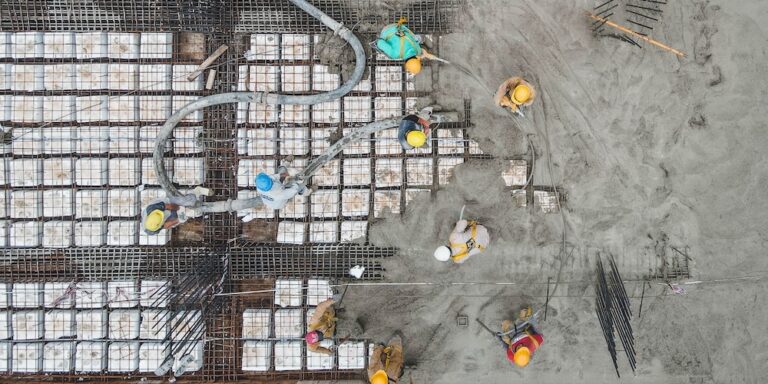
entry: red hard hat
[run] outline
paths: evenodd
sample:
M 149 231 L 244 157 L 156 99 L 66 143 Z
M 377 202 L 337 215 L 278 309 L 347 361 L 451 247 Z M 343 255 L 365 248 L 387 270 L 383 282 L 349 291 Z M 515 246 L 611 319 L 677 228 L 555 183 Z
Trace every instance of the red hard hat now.
M 320 341 L 320 337 L 317 331 L 314 331 L 310 332 L 305 335 L 305 339 L 308 344 L 314 344 L 319 342 Z
M 514 357 L 515 353 L 513 352 L 511 348 L 507 348 L 506 350 L 506 354 L 507 358 L 510 362 L 514 363 Z

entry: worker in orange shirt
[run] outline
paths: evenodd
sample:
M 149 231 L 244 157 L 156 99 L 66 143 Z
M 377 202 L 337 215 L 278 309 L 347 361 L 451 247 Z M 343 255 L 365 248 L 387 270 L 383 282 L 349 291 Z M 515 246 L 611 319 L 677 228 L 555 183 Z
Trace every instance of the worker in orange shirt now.
M 535 352 L 544 342 L 543 336 L 534 325 L 536 316 L 531 314 L 532 310 L 530 306 L 521 310 L 518 320 L 519 324 L 510 320 L 504 320 L 502 323 L 502 330 L 499 336 L 504 345 L 507 358 L 517 366 L 522 368 L 528 365 Z
M 397 383 L 402 374 L 403 361 L 404 363 L 402 340 L 400 336 L 393 336 L 386 347 L 382 343 L 375 346 L 369 361 L 368 373 L 368 377 L 371 384 L 386 384 L 390 382 Z

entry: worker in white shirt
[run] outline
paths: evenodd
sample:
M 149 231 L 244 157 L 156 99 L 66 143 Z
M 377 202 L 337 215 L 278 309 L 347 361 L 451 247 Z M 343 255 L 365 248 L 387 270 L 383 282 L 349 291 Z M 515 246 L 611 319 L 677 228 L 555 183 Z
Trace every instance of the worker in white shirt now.
M 455 263 L 460 264 L 465 262 L 468 258 L 484 251 L 490 243 L 490 237 L 487 229 L 475 221 L 462 220 L 457 222 L 455 227 L 449 238 L 449 245 L 444 245 L 437 248 L 434 253 L 434 257 L 440 261 L 446 261 L 451 260 Z
M 286 184 L 289 179 L 288 169 L 283 166 L 278 168 L 278 173 L 271 176 L 261 171 L 255 179 L 258 195 L 266 206 L 274 210 L 279 210 L 286 206 L 288 202 L 297 195 L 307 196 L 311 193 L 311 189 L 304 186 L 298 183 L 294 183 L 286 188 Z

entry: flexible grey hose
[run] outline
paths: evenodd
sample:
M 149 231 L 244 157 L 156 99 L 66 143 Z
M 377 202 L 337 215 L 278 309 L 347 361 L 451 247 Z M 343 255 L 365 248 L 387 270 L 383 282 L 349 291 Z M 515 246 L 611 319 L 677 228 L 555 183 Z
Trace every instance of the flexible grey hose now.
M 308 95 L 298 96 L 266 93 L 262 92 L 231 92 L 204 97 L 186 105 L 174 113 L 161 128 L 156 141 L 153 153 L 153 161 L 159 184 L 164 189 L 168 196 L 180 196 L 181 194 L 168 177 L 163 158 L 166 143 L 176 125 L 188 115 L 200 109 L 219 104 L 244 102 L 277 105 L 295 104 L 302 105 L 309 105 L 321 103 L 337 99 L 345 95 L 355 87 L 361 79 L 365 69 L 366 59 L 363 47 L 358 38 L 347 28 L 304 0 L 289 0 L 331 29 L 351 46 L 355 54 L 356 65 L 351 77 L 341 86 L 335 90 L 315 95 Z M 258 207 L 262 201 L 258 198 L 251 199 L 205 203 L 198 207 L 204 212 L 223 212 Z

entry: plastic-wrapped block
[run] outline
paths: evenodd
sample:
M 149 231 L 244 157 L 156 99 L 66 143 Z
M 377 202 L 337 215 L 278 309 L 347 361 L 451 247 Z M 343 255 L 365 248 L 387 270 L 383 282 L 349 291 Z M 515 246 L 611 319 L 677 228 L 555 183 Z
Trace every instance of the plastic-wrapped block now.
M 406 180 L 409 186 L 431 186 L 433 183 L 433 159 L 409 158 L 406 161 Z
M 276 171 L 275 160 L 251 159 L 244 159 L 238 161 L 238 170 L 237 174 L 238 186 L 245 187 L 255 187 L 254 179 L 258 174 L 260 172 L 264 172 L 268 174 L 274 174 Z
M 339 369 L 361 369 L 365 367 L 366 353 L 366 348 L 364 342 L 344 342 L 338 346 L 337 355 L 338 353 L 338 365 Z
M 294 307 L 301 306 L 303 290 L 302 289 L 302 281 L 294 279 L 278 279 L 275 283 L 275 304 L 276 304 L 282 307 Z
M 41 213 L 40 210 L 40 192 L 32 190 L 17 190 L 11 192 L 10 218 L 19 219 L 31 219 L 39 217 Z
M 304 244 L 304 234 L 306 230 L 306 226 L 305 223 L 295 222 L 280 222 L 278 226 L 277 243 L 300 244 Z
M 402 66 L 376 66 L 376 92 L 402 92 Z
M 108 215 L 115 217 L 132 217 L 138 215 L 137 204 L 137 191 L 134 189 L 121 188 L 119 189 L 112 189 L 108 191 Z
M 536 190 L 534 193 L 534 206 L 539 209 L 544 213 L 555 213 L 559 212 L 560 207 L 559 206 L 558 197 L 557 193 L 550 191 L 543 191 Z
M 74 177 L 72 167 L 72 158 L 52 158 L 52 159 L 43 159 L 43 184 L 49 186 L 67 186 L 72 184 Z
M 311 217 L 337 217 L 339 210 L 339 191 L 335 190 L 317 190 L 309 196 L 311 204 Z
M 307 198 L 303 196 L 297 195 L 286 204 L 286 205 L 280 212 L 280 218 L 302 218 L 306 216 L 307 208 Z
M 40 223 L 36 222 L 13 222 L 10 227 L 10 243 L 11 247 L 35 247 L 40 245 Z
M 4 311 L 0 311 L 0 340 L 6 340 L 11 338 L 12 334 L 11 313 L 8 311 L 2 310 Z M 6 343 L 0 343 L 0 349 L 4 344 Z
M 178 311 L 170 322 L 171 332 L 171 339 L 175 341 L 186 340 L 192 340 L 203 339 L 205 327 L 205 322 L 200 311 L 195 310 L 193 311 Z
M 106 305 L 106 292 L 104 283 L 98 282 L 80 282 L 76 284 L 75 305 L 78 308 L 100 308 Z
M 309 58 L 310 36 L 303 34 L 282 34 L 282 59 L 287 60 L 308 60 Z
M 274 66 L 257 66 L 249 66 L 249 78 L 247 88 L 249 91 L 272 92 L 278 92 L 278 67 Z
M 159 133 L 160 127 L 158 126 L 144 126 L 139 129 L 139 151 L 142 153 L 153 153 L 157 137 Z M 165 147 L 166 151 L 171 150 L 171 145 L 170 141 L 166 141 L 166 145 Z M 175 130 L 181 129 L 177 127 Z
M 310 223 L 310 243 L 333 243 L 337 242 L 338 226 L 338 222 L 332 221 L 334 222 L 314 222 Z
M 371 182 L 371 158 L 355 158 L 353 159 L 344 159 L 343 169 L 344 175 L 344 185 L 350 186 L 351 185 L 369 185 Z
M 166 338 L 168 334 L 170 320 L 172 315 L 166 310 L 152 309 L 150 310 L 143 310 L 141 313 L 141 323 L 139 331 L 139 338 L 143 340 L 162 340 Z
M 44 284 L 43 300 L 45 307 L 52 308 L 71 308 L 74 303 L 75 293 L 74 289 L 75 287 L 74 283 L 66 282 L 49 282 Z M 45 329 L 48 329 L 47 325 Z
M 75 372 L 99 372 L 103 370 L 105 357 L 106 357 L 106 343 L 100 342 L 80 342 L 76 344 L 75 359 Z
M 341 223 L 341 242 L 350 242 L 365 237 L 367 232 L 367 221 L 345 221 Z
M 144 307 L 165 307 L 168 303 L 171 287 L 170 282 L 163 280 L 142 280 L 140 288 L 140 298 L 141 296 L 140 304 Z
M 271 123 L 277 121 L 277 107 L 274 105 L 255 103 L 249 103 L 248 123 L 255 124 L 264 124 Z
M 107 336 L 108 322 L 107 311 L 101 310 L 86 310 L 77 312 L 75 319 L 77 338 L 81 340 L 93 340 L 105 338 Z
M 303 313 L 301 309 L 277 309 L 274 314 L 275 328 L 275 338 L 297 338 L 302 336 L 304 330 Z M 299 295 L 299 300 L 301 300 L 301 295 Z
M 53 64 L 44 66 L 44 88 L 50 91 L 71 90 L 75 88 L 75 64 Z
M 302 341 L 280 341 L 275 343 L 275 371 L 300 370 L 302 366 Z
M 521 186 L 526 184 L 527 178 L 527 162 L 524 160 L 509 160 L 507 169 L 502 172 L 502 177 L 506 186 L 514 186 L 512 185 Z
M 402 159 L 376 159 L 376 177 L 375 179 L 377 187 L 396 186 L 401 185 L 403 181 L 402 174 Z
M 128 33 L 108 32 L 108 57 L 114 59 L 139 59 L 139 34 L 133 33 Z
M 99 121 L 105 121 L 109 119 L 108 110 L 108 96 L 83 96 L 76 98 L 75 105 L 75 117 L 78 122 L 83 123 Z M 88 153 L 101 153 L 106 151 L 100 146 L 95 146 L 102 140 L 107 141 L 106 134 L 105 137 L 97 136 L 77 136 L 80 143 L 84 142 L 91 145 L 83 148 L 89 150 Z M 106 133 L 106 127 L 80 127 L 77 131 L 94 134 L 98 134 L 100 129 Z M 91 152 L 95 150 L 100 152 Z M 94 144 L 94 140 L 97 140 Z
M 252 208 L 244 210 L 237 211 L 237 215 L 241 217 L 249 216 L 257 218 L 275 218 L 275 211 L 269 208 L 264 205 L 261 205 L 257 208 Z M 257 197 L 258 195 L 257 191 L 253 190 L 239 190 L 237 197 L 239 199 L 245 199 Z M 290 201 L 286 208 L 291 204 Z
M 377 190 L 374 194 L 374 216 L 377 218 L 383 216 L 384 212 L 389 212 L 393 214 L 397 214 L 400 213 L 400 191 L 383 191 Z
M 187 81 L 187 76 L 197 70 L 197 65 L 173 65 L 173 78 L 172 89 L 175 91 L 195 91 L 203 89 L 203 82 L 204 76 L 199 76 L 192 81 Z
M 44 35 L 44 58 L 71 58 L 75 57 L 75 34 L 72 32 L 46 32 Z
M 109 315 L 109 339 L 129 340 L 136 339 L 139 335 L 140 320 L 141 319 L 139 310 L 114 310 Z
M 78 59 L 102 58 L 107 56 L 108 38 L 106 32 L 86 32 L 84 33 L 77 33 L 75 37 L 75 52 Z
M 167 343 L 154 342 L 142 343 L 139 348 L 139 372 L 153 372 L 161 366 L 170 352 L 171 348 Z
M 287 155 L 302 156 L 308 154 L 309 148 L 309 131 L 307 127 L 296 128 L 282 127 L 280 130 L 280 154 Z
M 138 120 L 138 105 L 136 96 L 113 96 L 109 98 L 108 108 L 109 110 L 109 120 L 113 122 L 133 122 Z
M 272 128 L 257 128 L 255 129 L 248 129 L 246 132 L 246 146 L 247 154 L 251 156 L 268 156 L 276 154 L 276 145 L 277 141 L 276 136 L 276 129 Z
M 42 352 L 42 343 L 17 343 L 13 345 L 12 360 L 12 372 L 29 373 L 39 372 L 41 368 Z
M 72 236 L 72 222 L 56 221 L 51 221 L 43 223 L 43 240 L 42 245 L 46 248 L 63 248 L 71 246 Z
M 21 64 L 16 64 L 11 67 L 11 91 L 24 91 L 28 92 L 35 91 L 42 91 L 45 87 L 45 66 L 41 65 Z
M 173 110 L 176 111 L 182 108 L 188 104 L 193 102 L 199 99 L 199 96 L 173 96 Z M 185 116 L 182 121 L 185 122 L 203 122 L 203 112 L 201 109 L 196 111 Z
M 367 216 L 369 213 L 370 190 L 347 189 L 342 192 L 342 216 Z
M 202 141 L 203 127 L 178 127 L 174 129 L 174 138 L 173 145 L 174 153 L 179 154 L 199 153 L 203 151 L 203 145 Z
M 329 370 L 333 368 L 334 357 L 323 353 L 314 352 L 307 350 L 307 370 Z M 320 346 L 325 348 L 329 348 L 333 346 L 333 340 L 324 340 L 320 342 Z
M 73 215 L 73 193 L 71 189 L 52 189 L 42 191 L 43 205 L 43 217 L 64 217 Z
M 333 291 L 331 289 L 329 281 L 327 280 L 309 279 L 307 285 L 307 305 L 311 306 L 315 306 L 329 298 L 333 295 Z
M 48 154 L 61 154 L 72 153 L 74 148 L 73 147 L 74 128 L 68 127 L 46 127 L 41 129 L 41 138 L 43 145 L 43 153 Z
M 10 111 L 11 113 L 10 120 L 21 123 L 40 123 L 43 119 L 43 96 L 30 96 L 24 95 L 20 96 L 16 96 L 10 96 L 11 102 L 12 102 Z
M 13 154 L 18 155 L 36 155 L 42 153 L 42 131 L 38 129 L 16 128 L 12 130 L 12 144 L 11 146 Z M 26 169 L 29 167 L 38 167 L 30 163 L 39 161 L 35 159 L 28 159 L 26 160 L 12 160 L 11 163 L 12 167 L 15 162 L 25 165 L 20 169 Z M 34 180 L 39 179 L 39 176 L 33 177 Z
M 16 308 L 35 308 L 40 306 L 42 297 L 41 293 L 43 288 L 42 284 L 36 283 L 17 283 L 12 285 L 12 305 Z
M 317 104 L 311 106 L 312 112 L 312 120 L 316 123 L 337 123 L 340 121 L 340 117 L 341 113 L 339 100 L 335 100 Z
M 368 96 L 348 96 L 344 98 L 344 122 L 366 122 L 371 121 L 371 98 Z
M 267 371 L 270 367 L 272 343 L 267 341 L 245 341 L 243 344 L 242 359 L 242 369 L 245 371 Z
M 323 91 L 330 91 L 335 89 L 339 87 L 339 74 L 332 74 L 328 72 L 328 67 L 324 65 L 314 65 L 313 70 L 313 75 L 312 82 L 314 90 Z
M 304 124 L 309 122 L 309 106 L 303 105 L 283 105 L 281 114 L 281 121 L 288 123 L 297 123 Z
M 75 181 L 78 186 L 100 186 L 106 184 L 108 179 L 107 164 L 107 159 L 103 158 L 81 158 L 76 160 L 75 165 L 75 172 L 76 176 Z
M 40 58 L 44 56 L 44 34 L 41 32 L 18 32 L 13 34 L 12 39 L 12 56 L 15 59 L 30 58 Z
M 75 336 L 75 320 L 74 311 L 68 310 L 52 310 L 46 312 L 45 315 L 44 327 L 45 329 L 44 338 L 49 340 L 67 338 Z
M 139 96 L 139 112 L 140 120 L 145 121 L 164 121 L 171 116 L 172 100 L 170 95 L 153 95 L 151 96 Z
M 173 161 L 173 182 L 182 185 L 194 186 L 203 184 L 205 180 L 205 159 L 201 158 L 175 158 Z
M 140 57 L 143 59 L 169 59 L 172 57 L 173 49 L 173 33 L 142 32 L 140 38 Z
M 397 129 L 389 129 L 387 130 L 381 131 L 375 134 L 375 145 L 376 153 L 384 155 L 387 154 L 398 154 L 402 153 L 403 149 L 399 142 L 397 134 Z M 414 149 L 407 151 L 411 153 L 416 150 Z
M 464 154 L 464 144 L 465 140 L 463 136 L 463 131 L 460 129 L 437 129 L 438 154 Z
M 139 88 L 143 91 L 166 91 L 171 89 L 171 82 L 172 72 L 171 65 L 165 64 L 141 64 L 139 67 Z
M 280 48 L 278 44 L 278 35 L 274 34 L 252 34 L 250 40 L 250 49 L 246 54 L 246 60 L 279 60 Z
M 335 186 L 339 184 L 340 177 L 339 173 L 340 169 L 339 165 L 340 161 L 338 159 L 334 159 L 329 161 L 319 168 L 315 174 L 312 178 L 312 184 L 316 186 Z
M 139 342 L 114 342 L 109 344 L 108 351 L 108 371 L 115 372 L 132 372 L 138 369 L 139 359 Z
M 243 313 L 243 324 L 242 337 L 245 339 L 264 339 L 269 338 L 270 334 L 271 320 L 271 311 L 268 309 L 246 309 Z
M 75 214 L 76 218 L 103 218 L 106 214 L 106 191 L 100 190 L 82 190 L 75 193 L 75 204 L 76 202 Z
M 283 66 L 281 69 L 282 91 L 287 93 L 304 92 L 309 91 L 310 87 L 310 70 L 309 66 L 297 65 L 299 66 Z
M 376 97 L 374 100 L 374 112 L 376 120 L 380 120 L 399 117 L 403 116 L 402 104 L 402 99 L 399 97 Z
M 465 161 L 461 158 L 438 158 L 438 180 L 440 185 L 446 185 L 452 179 L 453 175 L 453 169 L 458 165 L 463 163 Z
M 107 285 L 107 290 L 109 301 L 109 307 L 114 308 L 131 308 L 138 305 L 138 296 L 137 292 L 136 281 L 110 281 Z
M 108 64 L 104 63 L 91 63 L 87 64 L 77 64 L 75 68 L 75 81 L 77 89 L 82 90 L 99 90 L 108 88 Z
M 102 222 L 76 222 L 74 229 L 75 245 L 79 247 L 92 247 L 99 246 L 104 244 L 104 236 L 106 233 L 106 223 Z
M 113 186 L 134 186 L 139 184 L 139 160 L 131 158 L 113 158 L 109 160 L 109 184 Z
M 13 336 L 15 340 L 35 340 L 43 337 L 43 311 L 37 310 L 33 310 L 29 311 L 17 311 L 13 313 L 12 318 Z

